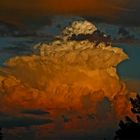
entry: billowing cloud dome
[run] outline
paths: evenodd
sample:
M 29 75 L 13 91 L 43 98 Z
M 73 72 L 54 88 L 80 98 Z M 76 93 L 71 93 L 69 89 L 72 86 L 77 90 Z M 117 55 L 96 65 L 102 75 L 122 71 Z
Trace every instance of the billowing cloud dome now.
M 82 34 L 86 34 L 84 35 L 89 34 L 93 34 L 97 29 L 95 25 L 87 21 L 74 21 L 70 26 L 65 28 L 62 33 L 62 35 L 70 37 L 74 34 L 77 35 Z

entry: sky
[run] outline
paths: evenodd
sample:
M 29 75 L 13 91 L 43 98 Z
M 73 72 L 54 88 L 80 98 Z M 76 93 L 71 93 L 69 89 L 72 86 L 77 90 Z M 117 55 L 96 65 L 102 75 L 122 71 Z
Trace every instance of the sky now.
M 5 127 L 11 127 L 11 125 L 18 126 L 16 125 L 22 126 L 39 125 L 39 124 L 52 122 L 51 120 L 41 119 L 38 120 L 30 118 L 22 118 L 15 117 L 10 115 L 10 110 L 12 115 L 14 111 L 22 115 L 32 115 L 47 114 L 48 110 L 45 110 L 50 104 L 52 109 L 51 101 L 54 106 L 61 107 L 61 100 L 63 108 L 63 101 L 65 101 L 67 105 L 71 107 L 71 101 L 73 98 L 72 104 L 76 109 L 80 101 L 87 111 L 90 104 L 91 106 L 91 101 L 95 102 L 99 98 L 106 96 L 110 98 L 116 94 L 117 98 L 114 98 L 113 104 L 119 117 L 121 110 L 127 110 L 124 112 L 128 112 L 127 107 L 125 95 L 119 95 L 120 89 L 123 87 L 118 83 L 121 81 L 116 81 L 115 79 L 111 81 L 110 77 L 106 80 L 105 79 L 107 75 L 98 78 L 98 72 L 96 77 L 90 80 L 89 75 L 85 74 L 81 76 L 81 70 L 78 74 L 76 66 L 74 70 L 74 65 L 70 65 L 71 69 L 66 71 L 66 77 L 62 73 L 64 69 L 60 70 L 60 76 L 58 72 L 58 77 L 52 79 L 52 85 L 47 83 L 49 83 L 50 71 L 55 75 L 55 66 L 53 64 L 49 66 L 50 62 L 48 64 L 49 68 L 41 65 L 47 63 L 40 63 L 40 58 L 36 63 L 36 59 L 34 62 L 34 56 L 32 57 L 25 56 L 25 62 L 21 64 L 22 60 L 22 57 L 18 57 L 11 59 L 11 66 L 15 63 L 15 67 L 11 67 L 13 70 L 14 71 L 6 69 L 6 73 L 11 71 L 12 76 L 2 77 L 0 83 L 2 83 L 2 87 L 0 92 L 4 95 L 2 101 L 2 107 L 0 110 L 2 112 L 9 110 L 9 114 L 7 115 L 0 113 L 0 123 Z M 140 0 L 0 0 L 0 21 L 9 22 L 18 25 L 24 24 L 24 22 L 28 22 L 33 25 L 36 24 L 34 21 L 44 22 L 49 19 L 42 18 L 48 16 L 64 15 L 66 16 L 73 15 L 87 17 L 87 19 L 96 19 L 117 24 L 121 24 L 133 26 L 140 26 L 140 20 L 139 16 L 140 10 Z M 129 78 L 131 76 L 139 78 L 137 81 L 127 81 L 127 85 L 130 86 L 128 90 L 134 90 L 138 91 L 140 83 L 138 80 L 140 79 L 139 71 L 139 55 L 140 49 L 132 47 L 132 49 L 127 46 L 123 46 L 130 56 L 130 60 L 126 61 L 132 62 L 125 65 L 120 65 L 121 69 L 125 69 L 122 72 L 123 75 Z M 46 87 L 53 91 L 55 91 L 55 86 L 55 82 L 57 85 L 57 79 L 60 83 L 66 80 L 66 84 L 64 86 L 65 93 L 72 87 L 72 92 L 74 87 L 70 86 L 72 82 L 77 83 L 81 86 L 82 84 L 90 87 L 90 82 L 94 92 L 90 91 L 91 92 L 87 91 L 88 94 L 82 98 L 77 94 L 70 97 L 62 93 L 60 87 L 60 94 L 53 97 L 46 95 Z M 77 125 L 84 129 L 85 123 L 86 120 L 88 126 L 93 132 L 94 124 L 91 128 L 92 123 L 94 123 L 93 118 L 87 119 L 88 116 L 82 114 L 85 121 L 82 120 L 83 124 L 82 125 L 81 120 L 77 119 L 77 113 L 73 114 L 68 112 L 58 110 L 58 116 L 51 117 L 55 121 L 54 129 L 65 129 L 63 120 L 64 116 L 61 120 L 61 115 L 63 114 L 69 117 L 74 117 L 70 121 L 70 128 Z M 111 103 L 109 102 L 108 98 L 103 98 L 102 102 L 99 100 L 99 107 L 97 117 L 101 119 L 106 117 L 105 124 L 102 122 L 104 126 L 110 126 L 109 121 L 112 123 L 110 117 L 102 116 L 110 111 L 106 110 L 106 109 L 110 108 Z M 19 38 L 17 42 L 12 39 L 12 43 L 18 44 Z M 100 88 L 101 85 L 101 90 L 98 92 L 93 89 Z M 57 102 L 53 104 L 54 99 L 58 99 L 58 106 Z M 131 64 L 137 64 L 138 69 L 134 69 L 137 65 L 129 65 Z M 46 130 L 50 130 L 46 126 L 45 133 L 47 136 Z M 20 50 L 17 50 L 17 55 L 19 55 Z M 58 90 L 54 94 L 54 95 L 59 94 Z M 32 67 L 36 66 L 38 68 L 34 68 L 32 72 Z M 53 111 L 49 114 L 56 114 Z M 86 87 L 82 93 L 86 92 Z M 95 95 L 92 96 L 90 95 L 95 92 Z M 7 43 L 10 40 L 5 39 Z M 128 74 L 130 73 L 135 73 L 132 75 Z M 105 90 L 105 94 L 101 92 Z M 100 109 L 104 114 L 100 113 Z M 70 67 L 68 65 L 65 69 Z M 46 99 L 46 96 L 48 98 L 48 102 Z M 81 118 L 81 111 L 79 114 Z M 97 82 L 91 82 L 95 80 Z M 56 84 L 56 89 L 58 88 L 59 89 Z M 69 101 L 68 99 L 64 97 L 68 97 Z M 109 132 L 107 128 L 106 131 Z M 16 48 L 12 48 L 13 50 Z M 29 58 L 29 62 L 27 61 Z M 28 63 L 32 65 L 28 65 Z M 25 69 L 25 71 L 21 70 Z M 27 73 L 25 76 L 25 72 Z M 105 83 L 108 82 L 109 84 Z
M 20 22 L 24 19 L 29 18 L 31 21 L 31 19 L 40 17 L 48 15 L 77 15 L 90 16 L 103 19 L 107 21 L 114 21 L 120 23 L 128 23 L 134 25 L 138 25 L 140 22 L 139 16 L 140 8 L 140 4 L 139 0 L 88 0 L 69 0 L 71 1 L 65 0 L 19 0 L 3 0 L 5 1 L 0 1 L 0 20 L 15 22 Z

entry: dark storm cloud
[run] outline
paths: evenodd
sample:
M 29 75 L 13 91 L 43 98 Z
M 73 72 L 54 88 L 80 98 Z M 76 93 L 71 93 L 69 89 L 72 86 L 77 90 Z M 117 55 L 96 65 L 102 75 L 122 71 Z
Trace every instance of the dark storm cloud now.
M 130 0 L 129 4 L 128 5 L 129 10 L 127 11 L 122 12 L 124 11 L 122 11 L 120 15 L 119 17 L 118 15 L 118 21 L 120 21 L 123 23 L 121 24 L 126 24 L 140 26 L 140 20 L 139 16 L 140 10 L 140 1 L 138 0 L 132 0 L 134 1 Z
M 129 22 L 129 24 L 134 24 L 138 25 L 140 22 L 139 16 L 140 8 L 140 4 L 139 0 L 88 0 L 69 0 L 71 1 L 63 0 L 23 0 L 3 0 L 5 1 L 0 1 L 0 18 L 4 20 L 8 20 L 12 21 L 12 22 L 16 20 L 19 22 L 24 18 L 30 17 L 30 19 L 48 15 L 54 15 L 58 14 L 67 15 L 73 14 L 71 15 L 79 15 L 90 16 L 94 17 L 108 21 L 114 21 L 120 23 L 125 23 Z
M 100 118 L 106 118 L 108 113 L 110 113 L 112 110 L 111 103 L 107 97 L 104 97 L 104 99 L 102 101 L 98 102 L 96 108 L 97 106 L 96 110 L 97 108 L 97 116 Z

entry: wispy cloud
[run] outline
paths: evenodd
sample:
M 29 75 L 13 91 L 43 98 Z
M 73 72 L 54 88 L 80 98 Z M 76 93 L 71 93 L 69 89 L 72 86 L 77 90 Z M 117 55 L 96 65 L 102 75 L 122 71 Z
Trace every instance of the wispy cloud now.
M 29 109 L 21 111 L 21 113 L 29 115 L 48 115 L 49 113 L 49 112 L 38 109 L 34 109 L 30 110 Z
M 22 127 L 27 127 L 37 125 L 43 125 L 51 123 L 53 123 L 53 120 L 49 119 L 42 119 L 30 117 L 15 117 L 7 115 L 1 114 L 0 117 L 0 127 L 3 128 L 7 128 Z

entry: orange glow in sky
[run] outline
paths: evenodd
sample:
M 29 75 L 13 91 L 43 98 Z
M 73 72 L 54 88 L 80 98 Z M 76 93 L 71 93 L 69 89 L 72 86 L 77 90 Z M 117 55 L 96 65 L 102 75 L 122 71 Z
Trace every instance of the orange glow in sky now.
M 126 8 L 128 3 L 128 0 L 121 1 L 103 0 L 73 0 L 69 1 L 65 0 L 34 0 L 36 1 L 31 0 L 27 1 L 27 0 L 22 1 L 14 0 L 6 0 L 4 1 L 0 1 L 0 7 L 1 11 L 5 11 L 5 13 L 13 13 L 18 11 L 19 12 L 15 14 L 19 14 L 20 13 L 21 15 L 32 14 L 38 15 L 39 14 L 71 14 L 90 15 L 96 15 L 107 16 L 109 15 L 120 11 L 120 8 Z M 1 13 L 2 15 L 2 12 Z

